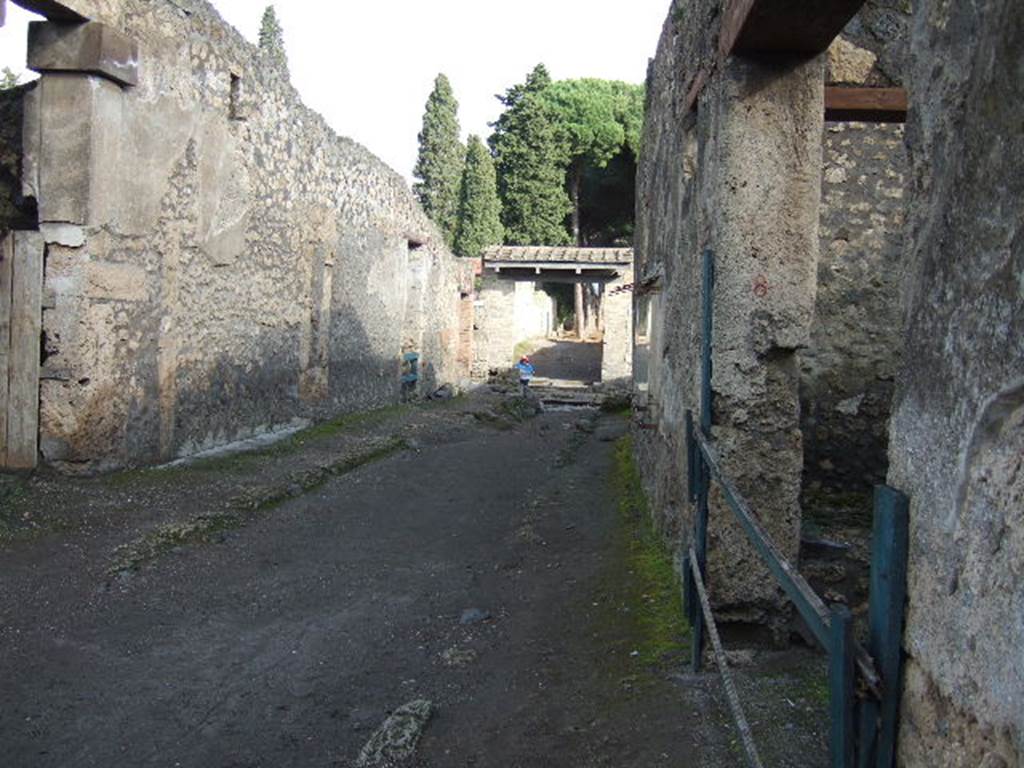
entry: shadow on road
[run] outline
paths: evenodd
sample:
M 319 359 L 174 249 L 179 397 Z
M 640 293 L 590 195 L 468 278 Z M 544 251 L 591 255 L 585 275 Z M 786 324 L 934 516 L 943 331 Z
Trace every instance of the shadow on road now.
M 531 360 L 539 377 L 581 381 L 589 383 L 600 382 L 603 352 L 603 343 L 587 343 L 568 341 L 552 342 L 531 354 Z

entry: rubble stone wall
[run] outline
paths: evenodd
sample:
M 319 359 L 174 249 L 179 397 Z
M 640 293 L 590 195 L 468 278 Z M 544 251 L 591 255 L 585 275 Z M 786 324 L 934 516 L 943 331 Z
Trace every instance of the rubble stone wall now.
M 637 431 L 640 461 L 656 514 L 667 530 L 687 542 L 694 516 L 685 494 L 684 412 L 699 413 L 701 286 L 701 255 L 709 249 L 715 260 L 712 436 L 726 470 L 749 501 L 784 554 L 795 558 L 799 541 L 802 444 L 799 417 L 797 350 L 808 343 L 814 304 L 818 243 L 823 117 L 824 60 L 732 58 L 716 64 L 718 25 L 708 22 L 721 12 L 721 3 L 707 0 L 676 5 L 667 21 L 649 76 L 644 146 L 638 176 L 636 282 L 655 285 L 660 317 L 654 320 L 649 349 L 647 409 L 642 420 L 655 428 Z M 774 623 L 780 618 L 778 591 L 716 490 L 712 497 L 708 584 L 722 619 Z M 693 111 L 687 109 L 688 96 L 701 69 L 712 73 Z
M 836 508 L 865 520 L 870 518 L 872 487 L 885 481 L 887 467 L 887 438 L 892 390 L 901 348 L 900 294 L 907 166 L 903 125 L 848 122 L 825 122 L 817 291 L 810 343 L 801 353 L 801 421 L 804 445 L 804 488 L 801 503 L 808 514 L 822 515 Z M 838 87 L 904 86 L 906 79 L 905 51 L 909 40 L 909 10 L 898 0 L 869 1 L 830 47 L 826 57 L 826 85 Z
M 21 229 L 34 229 L 36 225 L 34 201 L 24 199 L 22 195 L 22 168 L 23 148 L 22 129 L 25 98 L 35 87 L 34 82 L 25 85 L 0 91 L 0 237 L 7 231 Z
M 203 0 L 103 0 L 96 16 L 139 46 L 138 86 L 125 88 L 103 77 L 70 72 L 45 73 L 26 108 L 25 132 L 26 192 L 39 201 L 40 226 L 48 242 L 44 305 L 45 356 L 41 389 L 41 450 L 46 461 L 69 470 L 90 471 L 181 456 L 252 435 L 398 400 L 401 351 L 411 348 L 421 353 L 424 389 L 469 375 L 457 362 L 459 285 L 464 268 L 445 248 L 400 176 L 361 146 L 334 133 L 321 117 L 304 106 L 291 84 Z
M 1011 768 L 1024 765 L 1024 227 L 1024 150 L 1019 93 L 1024 70 L 1024 12 L 1017 0 L 988 0 L 976 3 L 921 3 L 916 5 L 911 50 L 911 108 L 907 131 L 911 167 L 907 233 L 903 364 L 898 374 L 890 435 L 890 483 L 910 496 L 909 610 L 904 640 L 907 659 L 899 764 L 909 766 Z

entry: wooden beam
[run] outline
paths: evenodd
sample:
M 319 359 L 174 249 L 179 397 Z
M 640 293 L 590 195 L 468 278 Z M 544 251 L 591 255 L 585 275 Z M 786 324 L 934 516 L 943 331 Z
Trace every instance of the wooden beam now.
M 825 86 L 825 120 L 830 121 L 851 121 L 881 123 L 905 123 L 908 107 L 908 98 L 906 90 L 902 88 L 854 88 Z
M 8 408 L 7 419 L 7 445 L 6 468 L 14 470 L 27 470 L 36 468 L 38 451 L 39 415 L 39 383 L 44 241 L 38 232 L 13 232 L 14 248 L 11 281 L 11 311 Z
M 10 321 L 12 290 L 12 271 L 14 242 L 13 233 L 7 232 L 0 241 L 0 468 L 7 468 L 7 424 L 10 363 L 10 335 L 11 325 Z
M 694 78 L 689 89 L 686 102 L 686 112 L 692 109 L 696 106 L 700 93 L 706 84 L 708 79 L 708 72 L 702 68 Z
M 719 40 L 719 52 L 723 59 L 731 54 L 780 53 L 814 55 L 825 51 L 846 25 L 861 8 L 864 0 L 734 0 L 729 0 L 724 11 Z

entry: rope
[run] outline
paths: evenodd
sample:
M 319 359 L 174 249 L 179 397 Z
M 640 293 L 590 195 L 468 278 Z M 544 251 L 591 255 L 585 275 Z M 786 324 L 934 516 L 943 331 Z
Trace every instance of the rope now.
M 744 715 L 734 683 L 731 675 L 706 592 L 695 551 L 690 547 L 690 566 L 697 590 L 705 620 L 706 630 L 710 638 L 730 708 L 745 750 L 750 768 L 763 768 L 750 728 Z

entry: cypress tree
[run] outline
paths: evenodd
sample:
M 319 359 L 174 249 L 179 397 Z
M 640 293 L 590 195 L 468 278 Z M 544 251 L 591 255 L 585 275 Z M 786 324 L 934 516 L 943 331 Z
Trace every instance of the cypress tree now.
M 530 74 L 524 84 L 514 86 L 498 99 L 507 107 L 495 124 L 490 144 L 495 156 L 506 243 L 523 245 L 565 245 L 571 240 L 565 221 L 572 208 L 565 187 L 565 171 L 568 160 L 568 148 L 558 129 L 553 114 L 541 95 L 552 81 L 546 69 L 541 63 Z
M 449 247 L 453 245 L 456 233 L 459 202 L 459 189 L 467 152 L 459 140 L 458 105 L 447 77 L 443 74 L 439 74 L 426 104 L 421 131 L 418 136 L 419 152 L 413 175 L 420 180 L 414 184 L 413 189 L 425 212 L 440 228 Z
M 259 47 L 266 58 L 287 78 L 289 71 L 283 36 L 283 30 L 277 18 L 273 5 L 268 5 L 262 17 L 259 35 Z
M 469 139 L 462 181 L 457 233 L 455 241 L 455 251 L 459 256 L 478 257 L 486 247 L 501 243 L 503 236 L 503 227 L 500 220 L 500 203 L 497 195 L 495 167 L 490 153 L 478 136 L 472 135 Z

